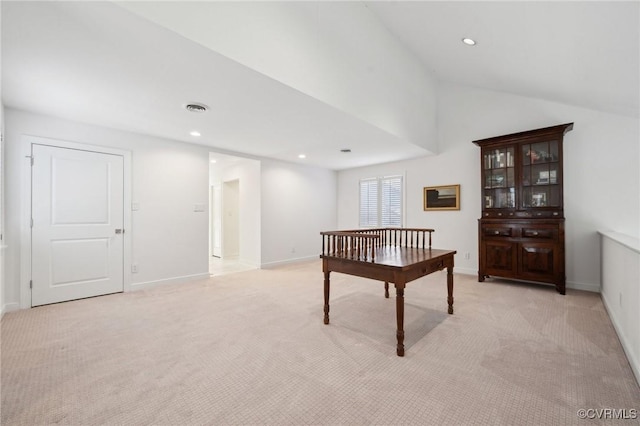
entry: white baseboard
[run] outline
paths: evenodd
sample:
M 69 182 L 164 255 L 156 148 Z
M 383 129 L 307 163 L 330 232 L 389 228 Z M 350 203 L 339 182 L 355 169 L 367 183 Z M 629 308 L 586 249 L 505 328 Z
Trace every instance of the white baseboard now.
M 466 275 L 473 275 L 477 276 L 478 272 L 477 273 L 477 269 L 468 268 L 464 268 L 456 266 L 454 266 L 454 273 Z
M 578 290 L 594 292 L 599 293 L 601 292 L 601 288 L 599 284 L 588 284 L 570 281 L 566 281 L 565 285 L 567 289 L 571 289 Z M 477 275 L 477 271 L 473 271 L 469 269 L 455 267 L 455 272 L 472 275 Z M 514 279 L 514 281 L 518 281 L 535 283 L 535 281 L 521 280 Z M 495 278 L 509 280 L 509 278 L 505 278 L 496 276 Z
M 314 256 L 309 256 L 279 261 L 264 263 L 261 264 L 260 268 L 263 269 L 276 268 L 274 267 L 283 266 L 289 264 L 297 263 L 302 262 L 313 260 L 318 260 L 320 259 L 318 255 L 312 255 Z
M 566 284 L 566 288 L 578 290 L 588 291 L 593 292 L 600 293 L 601 289 L 600 284 L 591 283 L 591 284 L 582 283 L 567 281 Z
M 604 306 L 617 334 L 632 370 L 639 385 L 640 385 L 640 354 L 635 354 L 632 349 L 633 346 L 630 343 L 622 328 L 619 324 L 616 318 L 612 313 L 613 311 L 610 307 L 611 305 L 602 292 L 601 296 Z
M 206 273 L 196 274 L 176 277 L 165 279 L 144 282 L 136 283 L 132 283 L 130 286 L 130 291 L 133 291 L 151 288 L 162 285 L 177 284 L 183 282 L 205 279 L 211 278 L 208 272 Z
M 4 316 L 5 313 L 19 310 L 21 308 L 20 307 L 19 303 L 6 303 L 8 304 L 4 304 L 1 308 L 1 314 L 0 316 Z

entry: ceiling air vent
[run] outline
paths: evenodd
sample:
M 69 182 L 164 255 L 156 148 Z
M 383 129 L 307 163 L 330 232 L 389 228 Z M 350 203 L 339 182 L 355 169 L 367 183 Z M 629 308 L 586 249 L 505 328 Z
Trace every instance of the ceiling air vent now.
M 184 107 L 189 111 L 192 112 L 201 113 L 206 112 L 208 108 L 206 105 L 195 103 L 190 103 L 192 104 L 188 104 Z

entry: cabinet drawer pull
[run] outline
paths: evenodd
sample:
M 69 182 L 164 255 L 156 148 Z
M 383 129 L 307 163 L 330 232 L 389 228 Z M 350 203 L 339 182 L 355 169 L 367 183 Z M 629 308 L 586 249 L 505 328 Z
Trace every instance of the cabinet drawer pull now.
M 495 236 L 496 235 L 499 235 L 501 233 L 498 231 L 494 231 Z
M 523 229 L 522 234 L 523 237 L 531 237 L 540 239 L 541 238 L 548 238 L 552 239 L 556 238 L 556 236 L 553 230 L 547 229 L 538 230 L 530 229 Z

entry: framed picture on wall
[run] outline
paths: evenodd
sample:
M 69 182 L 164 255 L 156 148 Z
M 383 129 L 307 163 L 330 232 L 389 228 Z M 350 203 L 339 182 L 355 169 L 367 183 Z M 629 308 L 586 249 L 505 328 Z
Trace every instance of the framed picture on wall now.
M 429 187 L 424 187 L 423 195 L 424 203 L 424 210 L 427 211 L 450 210 L 460 210 L 460 184 L 456 185 L 437 186 Z

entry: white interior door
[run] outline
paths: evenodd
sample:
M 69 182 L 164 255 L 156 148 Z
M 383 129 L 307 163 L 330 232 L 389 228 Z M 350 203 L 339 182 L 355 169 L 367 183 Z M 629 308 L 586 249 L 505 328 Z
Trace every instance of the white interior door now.
M 34 144 L 32 148 L 32 306 L 47 304 L 123 291 L 123 225 L 124 221 L 123 200 L 124 191 L 123 170 L 123 156 Z
M 222 193 L 220 185 L 215 185 L 211 187 L 212 189 L 212 201 L 211 205 L 212 221 L 212 255 L 216 257 L 222 257 Z
M 223 240 L 222 245 L 223 258 L 238 258 L 240 250 L 240 239 L 239 241 L 240 231 L 239 202 L 239 180 L 235 180 L 223 182 L 222 205 L 223 214 L 222 217 L 222 236 Z

